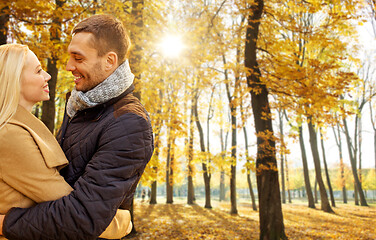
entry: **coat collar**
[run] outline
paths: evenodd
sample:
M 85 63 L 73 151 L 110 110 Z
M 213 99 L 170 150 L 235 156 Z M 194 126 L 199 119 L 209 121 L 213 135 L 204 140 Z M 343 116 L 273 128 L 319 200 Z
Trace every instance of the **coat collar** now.
M 38 146 L 44 159 L 46 163 L 47 167 L 52 168 L 64 165 L 68 163 L 64 153 L 61 149 L 54 136 L 42 122 L 32 114 L 23 107 L 19 105 L 14 116 L 9 120 L 9 124 L 12 124 L 20 126 L 27 130 L 33 138 Z
M 73 122 L 76 117 L 81 119 L 81 118 L 85 121 L 97 121 L 101 118 L 105 111 L 108 107 L 114 104 L 127 95 L 133 92 L 135 88 L 133 84 L 131 86 L 120 95 L 104 103 L 97 105 L 97 106 L 80 111 L 72 118 Z M 78 120 L 81 121 L 83 120 Z

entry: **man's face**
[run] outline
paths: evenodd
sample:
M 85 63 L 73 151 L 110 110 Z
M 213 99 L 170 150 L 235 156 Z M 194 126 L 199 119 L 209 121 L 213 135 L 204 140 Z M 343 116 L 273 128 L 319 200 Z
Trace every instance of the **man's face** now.
M 81 32 L 74 35 L 68 48 L 68 52 L 70 56 L 66 66 L 66 71 L 71 71 L 75 78 L 76 90 L 86 92 L 92 89 L 108 77 L 104 71 L 105 57 L 99 57 L 98 52 L 93 46 L 91 42 L 93 37 L 94 37 L 92 33 Z

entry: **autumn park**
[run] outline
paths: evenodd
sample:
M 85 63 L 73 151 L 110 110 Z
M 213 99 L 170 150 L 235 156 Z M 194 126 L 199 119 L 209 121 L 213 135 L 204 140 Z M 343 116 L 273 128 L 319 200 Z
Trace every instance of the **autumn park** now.
M 110 14 L 121 20 L 127 28 L 132 44 L 129 56 L 130 67 L 135 76 L 135 94 L 149 113 L 154 135 L 154 152 L 137 187 L 132 210 L 133 230 L 125 239 L 363 239 L 376 239 L 376 0 L 152 0 L 0 0 L 0 44 L 19 43 L 27 45 L 38 57 L 43 67 L 51 76 L 49 83 L 51 100 L 35 105 L 32 112 L 56 135 L 62 123 L 67 95 L 74 86 L 73 76 L 65 67 L 69 57 L 67 49 L 72 37 L 72 29 L 80 21 L 94 14 Z

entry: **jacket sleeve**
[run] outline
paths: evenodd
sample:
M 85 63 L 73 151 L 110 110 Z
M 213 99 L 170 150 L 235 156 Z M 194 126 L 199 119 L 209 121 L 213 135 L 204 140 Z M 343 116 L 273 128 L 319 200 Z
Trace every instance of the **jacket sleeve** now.
M 73 190 L 69 195 L 55 201 L 42 203 L 28 209 L 14 208 L 6 214 L 3 227 L 3 234 L 9 239 L 94 239 L 104 231 L 111 221 L 126 195 L 132 195 L 134 190 L 147 163 L 150 159 L 153 147 L 152 132 L 150 122 L 135 114 L 130 113 L 120 116 L 104 129 L 102 136 L 98 140 L 97 151 L 87 165 L 84 173 L 76 182 Z
M 1 151 L 0 162 L 1 176 L 4 182 L 14 189 L 21 193 L 35 202 L 41 202 L 54 200 L 69 194 L 73 190 L 70 186 L 59 173 L 56 168 L 49 168 L 46 163 L 38 147 L 30 133 L 23 128 L 15 125 L 10 126 L 8 125 L 5 133 L 0 142 L 0 153 Z

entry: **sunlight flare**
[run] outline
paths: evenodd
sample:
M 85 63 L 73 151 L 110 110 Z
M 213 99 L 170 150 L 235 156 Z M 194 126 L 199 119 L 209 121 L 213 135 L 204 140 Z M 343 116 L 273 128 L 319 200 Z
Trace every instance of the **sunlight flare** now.
M 172 35 L 167 35 L 162 41 L 160 45 L 162 53 L 167 57 L 170 58 L 175 58 L 179 56 L 184 48 L 184 45 L 182 41 L 180 36 Z

